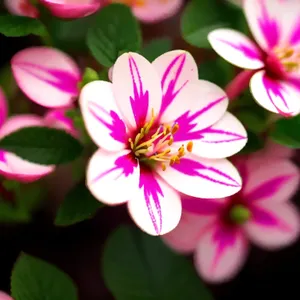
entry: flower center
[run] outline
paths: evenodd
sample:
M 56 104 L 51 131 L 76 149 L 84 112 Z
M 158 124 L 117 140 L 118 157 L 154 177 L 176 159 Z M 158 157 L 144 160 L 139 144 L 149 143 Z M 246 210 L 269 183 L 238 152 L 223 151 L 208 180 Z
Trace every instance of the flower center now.
M 129 144 L 132 151 L 135 157 L 141 161 L 147 162 L 149 163 L 153 162 L 160 163 L 162 170 L 165 171 L 168 165 L 172 165 L 176 163 L 180 163 L 180 159 L 186 154 L 186 151 L 191 152 L 193 147 L 193 142 L 189 141 L 186 146 L 183 144 L 176 150 L 170 146 L 174 143 L 174 136 L 179 129 L 179 125 L 176 123 L 171 126 L 169 125 L 160 125 L 156 130 L 153 128 L 155 123 L 155 117 L 153 109 L 152 112 L 152 116 L 149 122 L 144 125 L 136 135 L 134 139 L 129 137 Z
M 112 0 L 112 2 L 125 4 L 129 6 L 134 6 L 141 7 L 145 5 L 145 0 Z
M 229 214 L 230 220 L 236 224 L 243 224 L 249 220 L 251 216 L 251 213 L 249 209 L 245 206 L 241 204 L 237 204 L 233 206 L 232 207 L 229 212 Z
M 300 70 L 300 49 L 295 49 L 291 47 L 277 47 L 273 50 L 275 55 L 278 59 L 286 72 L 290 73 L 291 72 L 299 72 Z

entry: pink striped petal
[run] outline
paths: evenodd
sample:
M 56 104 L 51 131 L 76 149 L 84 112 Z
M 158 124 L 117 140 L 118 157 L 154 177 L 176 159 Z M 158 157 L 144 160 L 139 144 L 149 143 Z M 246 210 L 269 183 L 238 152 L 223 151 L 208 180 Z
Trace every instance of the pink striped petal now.
M 201 130 L 197 130 L 198 139 L 193 140 L 193 153 L 206 158 L 223 158 L 228 157 L 240 151 L 245 145 L 247 141 L 247 133 L 245 129 L 238 119 L 230 113 L 226 112 L 222 118 L 218 122 L 211 126 Z M 174 147 L 181 145 L 181 140 L 180 142 L 174 143 Z M 188 141 L 189 139 L 189 134 L 187 134 Z
M 126 127 L 120 116 L 119 110 L 118 110 L 113 93 L 112 84 L 109 82 L 99 81 L 95 81 L 85 85 L 81 92 L 79 101 L 82 114 L 87 131 L 97 145 L 111 151 L 123 150 L 128 140 L 126 132 Z
M 298 238 L 300 230 L 300 219 L 296 208 L 290 203 L 260 203 L 252 207 L 252 217 L 250 221 L 244 225 L 244 227 L 248 236 L 251 241 L 260 246 L 269 249 L 277 249 L 288 245 L 294 242 Z
M 62 18 L 80 18 L 85 17 L 94 13 L 101 7 L 103 0 L 40 0 L 42 4 L 48 8 L 54 16 Z
M 180 142 L 188 140 L 198 140 L 202 138 L 200 130 L 212 125 L 221 119 L 227 108 L 228 104 L 228 100 L 224 91 L 214 84 L 203 80 L 199 80 L 196 82 L 188 83 L 177 96 L 162 116 L 161 121 L 163 123 L 169 123 L 173 124 L 176 123 L 179 125 L 179 129 L 174 136 L 174 141 Z
M 3 125 L 7 117 L 8 113 L 8 108 L 7 104 L 6 97 L 3 90 L 2 89 L 0 85 L 0 128 Z
M 152 109 L 156 115 L 158 113 L 161 102 L 162 93 L 158 76 L 150 62 L 140 55 L 136 53 L 125 53 L 118 58 L 114 66 L 112 77 L 114 95 L 120 111 L 132 127 L 143 126 L 146 121 L 152 117 Z
M 291 85 L 286 82 L 273 79 L 267 76 L 265 71 L 258 71 L 251 79 L 250 84 L 250 88 L 253 96 L 256 101 L 263 107 L 271 112 L 278 113 L 284 116 L 293 116 L 299 114 L 300 110 L 300 90 Z
M 114 205 L 126 202 L 134 198 L 138 191 L 140 171 L 137 161 L 132 158 L 129 150 L 124 150 L 118 153 L 108 152 L 99 149 L 92 157 L 89 162 L 87 169 L 87 185 L 92 194 L 100 201 L 109 205 Z
M 160 109 L 160 115 L 162 115 L 172 102 L 179 97 L 182 91 L 183 91 L 185 86 L 189 83 L 196 82 L 197 84 L 198 78 L 198 68 L 196 63 L 194 59 L 189 52 L 182 50 L 175 50 L 163 54 L 153 61 L 152 65 L 154 66 L 159 75 L 161 81 L 161 85 L 163 92 L 163 97 Z
M 196 248 L 203 234 L 215 223 L 217 219 L 217 215 L 205 216 L 201 216 L 183 211 L 180 221 L 177 227 L 166 235 L 162 236 L 162 240 L 172 249 L 179 253 L 188 254 L 192 253 Z
M 237 274 L 246 260 L 248 252 L 248 244 L 242 232 L 238 229 L 230 227 L 225 227 L 219 224 L 217 224 L 206 231 L 201 238 L 195 253 L 195 266 L 200 275 L 206 281 L 218 283 L 230 280 Z
M 287 201 L 294 195 L 298 188 L 300 180 L 300 174 L 298 168 L 293 163 L 286 159 L 261 157 L 261 160 L 250 160 L 246 163 L 251 166 L 251 172 L 249 172 L 247 183 L 243 188 L 242 192 L 247 201 L 252 202 L 260 201 L 273 203 L 276 202 L 282 202 Z
M 4 3 L 7 9 L 11 14 L 36 18 L 38 17 L 39 13 L 35 6 L 32 5 L 30 1 L 31 0 L 4 0 Z
M 9 179 L 25 182 L 31 182 L 37 180 L 55 170 L 55 166 L 44 166 L 26 161 L 11 153 L 6 151 L 0 150 L 0 173 L 4 176 Z M 1 138 L 21 128 L 32 126 L 45 126 L 43 119 L 37 116 L 31 115 L 20 115 L 9 118 L 5 124 L 1 127 L 0 132 L 0 136 Z
M 54 109 L 50 110 L 45 114 L 44 119 L 47 126 L 65 130 L 67 132 L 77 138 L 79 137 L 79 133 L 75 127 L 74 123 L 72 119 L 66 116 L 66 112 L 67 113 L 69 109 L 67 108 L 62 108 L 60 109 Z
M 1 291 L 0 292 L 0 300 L 12 300 L 14 299 L 7 294 Z
M 156 170 L 162 178 L 166 180 L 171 186 L 180 192 L 187 195 L 199 198 L 220 198 L 232 195 L 238 192 L 241 188 L 241 179 L 235 167 L 228 161 L 226 159 L 212 160 L 201 158 L 193 154 L 188 154 L 182 158 L 181 157 L 180 163 L 170 166 L 164 171 L 159 168 Z
M 27 48 L 19 52 L 12 58 L 11 62 L 13 74 L 21 90 L 25 93 L 28 98 L 42 106 L 56 108 L 70 105 L 78 95 L 79 90 L 77 86 L 81 79 L 80 71 L 73 59 L 66 54 L 56 49 L 44 47 L 33 47 L 31 48 Z
M 132 9 L 132 10 L 135 16 L 142 21 L 146 23 L 151 23 L 158 22 L 162 20 L 164 20 L 174 15 L 178 12 L 181 7 L 182 3 L 183 5 L 183 0 L 145 0 L 145 4 L 141 5 L 134 5 Z
M 181 215 L 181 203 L 179 194 L 159 178 L 150 172 L 141 172 L 140 176 L 139 185 L 140 190 L 138 195 L 131 197 L 128 203 L 128 209 L 131 216 L 138 226 L 144 231 L 151 235 L 162 235 L 167 233 L 174 229 L 179 222 Z
M 226 60 L 235 65 L 242 68 L 249 69 L 253 69 L 253 70 L 262 68 L 264 65 L 262 52 L 248 37 L 237 31 L 228 29 L 217 29 L 209 33 L 208 39 L 213 49 L 221 56 Z
M 293 0 L 285 1 L 279 0 L 244 0 L 244 9 L 249 26 L 254 36 L 261 47 L 266 50 L 271 49 L 280 44 L 285 44 L 290 42 L 295 43 L 299 43 L 300 39 L 300 24 L 299 20 L 300 12 L 299 0 Z

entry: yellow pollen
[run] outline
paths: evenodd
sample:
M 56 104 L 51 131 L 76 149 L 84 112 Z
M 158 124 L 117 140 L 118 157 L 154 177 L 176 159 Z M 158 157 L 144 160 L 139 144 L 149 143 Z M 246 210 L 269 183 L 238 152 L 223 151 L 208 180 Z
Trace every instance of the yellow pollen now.
M 300 50 L 289 47 L 278 47 L 274 49 L 274 52 L 277 57 L 280 61 L 282 65 L 287 72 L 299 72 L 300 70 Z
M 164 172 L 167 167 L 167 163 L 171 165 L 180 163 L 180 159 L 185 155 L 185 146 L 188 152 L 192 151 L 193 144 L 190 140 L 186 145 L 182 144 L 177 151 L 170 147 L 174 142 L 174 136 L 178 131 L 180 129 L 177 123 L 172 126 L 168 125 L 169 124 L 159 126 L 153 134 L 153 127 L 156 119 L 153 108 L 151 114 L 151 119 L 141 128 L 134 138 L 128 138 L 129 145 L 133 152 L 136 158 L 141 161 L 150 162 L 152 161 L 160 163 L 161 168 Z

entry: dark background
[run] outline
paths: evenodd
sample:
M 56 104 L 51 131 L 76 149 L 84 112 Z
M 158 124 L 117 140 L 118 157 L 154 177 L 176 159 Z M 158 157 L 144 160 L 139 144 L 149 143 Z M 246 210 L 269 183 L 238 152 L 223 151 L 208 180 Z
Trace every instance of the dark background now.
M 16 259 L 21 251 L 40 257 L 58 266 L 72 277 L 78 287 L 81 300 L 108 300 L 113 299 L 104 285 L 100 272 L 100 258 L 104 243 L 110 232 L 121 222 L 130 222 L 124 207 L 108 208 L 101 209 L 94 219 L 66 228 L 57 228 L 52 225 L 53 214 L 68 187 L 60 179 L 69 172 L 68 168 L 61 168 L 56 176 L 52 176 L 49 180 L 50 190 L 46 208 L 35 216 L 33 223 L 29 225 L 0 225 L 0 290 L 9 291 L 11 270 Z M 277 252 L 268 252 L 252 248 L 248 261 L 241 273 L 230 283 L 221 285 L 209 285 L 216 300 L 269 299 L 276 297 L 287 299 L 299 299 L 300 269 L 300 241 L 293 246 Z M 144 37 L 149 38 L 163 36 L 171 36 L 174 40 L 174 48 L 183 48 L 191 52 L 199 62 L 209 54 L 186 44 L 180 39 L 179 24 L 179 15 L 169 20 L 158 24 L 144 26 Z M 28 38 L 6 38 L 0 35 L 0 67 L 8 63 L 13 54 L 19 50 L 31 45 L 32 41 Z M 61 189 L 62 184 L 66 189 Z

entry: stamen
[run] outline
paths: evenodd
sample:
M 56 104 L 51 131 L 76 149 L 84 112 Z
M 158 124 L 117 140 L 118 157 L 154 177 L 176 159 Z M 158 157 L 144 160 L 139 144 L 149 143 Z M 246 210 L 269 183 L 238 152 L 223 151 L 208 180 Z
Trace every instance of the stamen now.
M 189 142 L 188 143 L 186 148 L 188 152 L 192 152 L 193 146 L 193 142 L 191 141 Z

